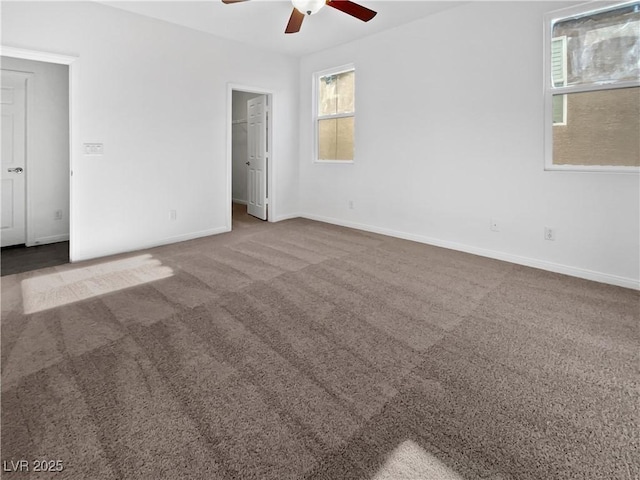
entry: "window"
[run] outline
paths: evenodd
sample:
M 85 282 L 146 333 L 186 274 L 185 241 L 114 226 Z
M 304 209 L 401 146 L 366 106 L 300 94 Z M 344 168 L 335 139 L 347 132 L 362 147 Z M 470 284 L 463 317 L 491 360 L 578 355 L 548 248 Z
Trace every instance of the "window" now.
M 640 142 L 637 137 L 640 130 L 640 0 L 630 2 L 583 5 L 553 12 L 545 18 L 546 45 L 545 50 L 545 165 L 547 169 L 568 170 L 639 172 L 640 168 Z
M 341 68 L 314 74 L 314 104 L 315 160 L 322 162 L 334 162 L 349 163 L 354 161 L 355 91 L 355 71 L 353 66 L 346 66 Z

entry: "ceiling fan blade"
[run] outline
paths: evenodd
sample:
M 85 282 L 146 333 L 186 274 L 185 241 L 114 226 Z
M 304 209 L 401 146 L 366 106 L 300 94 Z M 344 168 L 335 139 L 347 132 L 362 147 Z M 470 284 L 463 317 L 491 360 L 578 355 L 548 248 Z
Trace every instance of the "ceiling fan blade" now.
M 363 21 L 367 22 L 376 16 L 377 12 L 376 12 L 349 0 L 327 0 L 326 4 L 331 7 L 335 8 L 339 10 Z
M 249 0 L 222 0 L 222 3 L 226 4 L 230 4 L 244 2 Z
M 286 34 L 290 34 L 299 32 L 303 21 L 305 16 L 306 15 L 302 13 L 295 8 L 294 8 L 291 15 L 285 31 Z

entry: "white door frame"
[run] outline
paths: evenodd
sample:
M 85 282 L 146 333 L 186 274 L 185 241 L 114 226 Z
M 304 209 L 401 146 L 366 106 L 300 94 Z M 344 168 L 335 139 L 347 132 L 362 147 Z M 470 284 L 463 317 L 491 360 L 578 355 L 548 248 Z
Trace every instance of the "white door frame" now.
M 232 83 L 227 83 L 227 177 L 227 212 L 226 227 L 229 232 L 232 228 L 232 95 L 233 91 L 239 91 L 266 95 L 268 99 L 269 110 L 267 126 L 268 130 L 267 135 L 267 139 L 269 147 L 269 153 L 267 167 L 268 214 L 267 221 L 274 222 L 276 217 L 275 186 L 275 173 L 276 167 L 273 159 L 275 158 L 273 136 L 275 92 L 273 90 Z
M 70 245 L 69 252 L 70 262 L 74 259 L 73 241 L 74 225 L 74 180 L 72 174 L 74 166 L 77 160 L 78 153 L 75 147 L 75 141 L 79 136 L 79 113 L 78 109 L 79 83 L 79 57 L 23 49 L 0 45 L 0 56 L 58 64 L 68 65 L 69 75 L 69 160 L 70 177 L 69 192 L 70 197 L 69 208 L 69 237 Z M 31 194 L 33 187 L 29 170 L 29 164 L 30 154 L 33 150 L 33 140 L 27 126 L 27 139 L 25 164 L 26 178 L 26 246 L 35 245 L 35 231 L 33 227 L 33 218 Z M 28 81 L 27 92 L 27 125 L 31 122 L 31 114 L 33 101 L 31 88 Z

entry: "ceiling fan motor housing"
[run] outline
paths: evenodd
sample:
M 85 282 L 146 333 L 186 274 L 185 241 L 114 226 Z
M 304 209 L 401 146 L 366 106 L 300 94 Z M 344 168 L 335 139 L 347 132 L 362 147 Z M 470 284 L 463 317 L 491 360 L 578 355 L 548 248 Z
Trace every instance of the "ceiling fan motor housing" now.
M 308 15 L 316 14 L 325 4 L 325 0 L 292 0 L 293 6 L 299 11 Z

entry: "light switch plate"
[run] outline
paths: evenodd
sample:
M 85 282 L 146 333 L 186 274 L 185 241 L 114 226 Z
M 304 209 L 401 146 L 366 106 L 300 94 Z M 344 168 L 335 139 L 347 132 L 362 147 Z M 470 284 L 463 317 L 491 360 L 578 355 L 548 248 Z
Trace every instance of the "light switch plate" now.
M 83 144 L 84 150 L 84 154 L 87 155 L 103 155 L 104 153 L 104 145 L 101 143 L 85 143 Z

